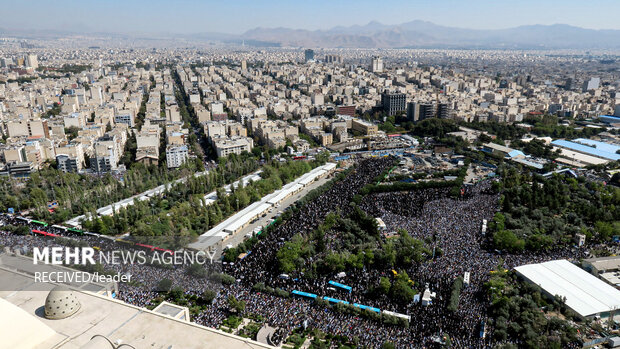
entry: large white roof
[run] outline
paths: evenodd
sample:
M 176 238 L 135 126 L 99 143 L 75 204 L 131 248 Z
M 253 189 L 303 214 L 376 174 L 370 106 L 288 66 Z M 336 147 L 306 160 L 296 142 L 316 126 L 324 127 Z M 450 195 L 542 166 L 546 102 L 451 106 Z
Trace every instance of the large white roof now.
M 36 348 L 43 347 L 46 342 L 50 346 L 49 342 L 57 333 L 37 318 L 34 313 L 30 314 L 26 311 L 4 299 L 0 298 L 0 327 L 0 332 L 1 336 L 0 343 L 0 347 L 7 348 Z
M 328 169 L 332 169 L 336 167 L 336 163 L 327 163 L 324 165 L 316 168 L 283 186 L 283 188 L 275 191 L 265 196 L 259 201 L 255 202 L 228 218 L 218 224 L 211 229 L 200 236 L 197 242 L 190 244 L 191 248 L 202 249 L 208 247 L 210 242 L 219 240 L 211 238 L 218 236 L 225 237 L 230 234 L 237 231 L 253 219 L 259 216 L 273 206 L 278 204 L 288 197 L 304 188 L 307 184 L 328 173 Z M 217 200 L 217 194 L 215 192 L 205 195 L 205 201 L 209 204 Z M 257 174 L 247 176 L 247 179 L 257 180 L 261 177 Z
M 532 264 L 520 266 L 515 268 L 518 273 L 535 284 L 539 285 L 544 291 L 552 295 L 558 295 L 562 297 L 566 297 L 566 304 L 577 313 L 584 317 L 611 311 L 615 309 L 620 309 L 620 291 L 589 273 L 566 260 L 557 260 L 538 264 Z

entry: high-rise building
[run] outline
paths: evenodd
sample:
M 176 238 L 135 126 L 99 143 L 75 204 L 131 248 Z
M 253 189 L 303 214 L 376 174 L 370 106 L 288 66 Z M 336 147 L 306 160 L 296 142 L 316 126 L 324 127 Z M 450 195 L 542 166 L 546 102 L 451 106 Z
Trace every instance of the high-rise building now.
M 168 145 L 166 149 L 166 162 L 168 168 L 178 168 L 186 162 L 188 158 L 188 147 L 185 145 Z
M 417 104 L 414 102 L 411 102 L 407 103 L 407 119 L 410 121 L 418 121 L 419 117 L 419 113 L 418 111 Z
M 439 103 L 437 104 L 436 113 L 436 117 L 445 119 L 449 117 L 449 111 L 448 104 L 446 103 Z
M 583 87 L 583 92 L 586 92 L 592 90 L 598 89 L 600 85 L 600 78 L 596 77 L 594 77 L 589 80 L 584 82 Z
M 241 70 L 243 70 L 243 71 L 247 70 L 247 64 L 246 60 L 242 60 L 241 63 Z
M 39 68 L 37 56 L 33 54 L 31 54 L 27 56 L 27 66 L 35 69 Z
M 325 62 L 328 63 L 342 63 L 342 57 L 338 55 L 328 54 L 325 57 Z
M 402 93 L 396 93 L 384 92 L 382 95 L 382 106 L 384 111 L 390 116 L 406 110 L 406 95 Z
M 382 58 L 376 56 L 372 58 L 371 65 L 371 71 L 375 73 L 379 73 L 383 72 L 384 68 L 384 66 Z
M 408 120 L 415 122 L 434 117 L 436 114 L 436 109 L 434 104 L 430 103 L 423 103 L 411 102 L 407 104 L 407 116 Z
M 77 158 L 64 154 L 59 154 L 56 156 L 56 160 L 58 168 L 59 169 L 64 172 L 73 172 L 73 173 L 81 171 L 81 162 Z
M 550 104 L 548 108 L 548 113 L 552 115 L 556 115 L 559 112 L 563 110 L 563 108 L 562 104 L 556 103 L 552 103 L 554 104 Z
M 431 118 L 435 116 L 435 105 L 431 103 L 425 103 L 419 105 L 419 119 L 422 120 L 429 118 Z
M 620 105 L 616 105 L 614 111 L 614 116 L 620 117 Z
M 14 64 L 12 58 L 5 58 L 7 57 L 0 59 L 0 67 L 8 67 Z
M 312 61 L 314 61 L 314 51 L 311 49 L 306 49 L 304 52 L 305 57 L 305 61 L 306 63 Z

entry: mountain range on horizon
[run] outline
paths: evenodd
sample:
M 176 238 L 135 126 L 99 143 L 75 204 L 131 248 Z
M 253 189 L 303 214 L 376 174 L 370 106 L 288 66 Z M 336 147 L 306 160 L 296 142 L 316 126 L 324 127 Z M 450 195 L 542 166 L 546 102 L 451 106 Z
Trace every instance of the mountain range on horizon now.
M 563 48 L 584 49 L 620 48 L 620 30 L 601 30 L 587 29 L 564 24 L 542 25 L 528 25 L 505 29 L 468 29 L 444 26 L 421 20 L 416 20 L 395 25 L 386 25 L 373 20 L 365 25 L 355 25 L 347 27 L 339 26 L 326 30 L 311 30 L 280 28 L 256 28 L 239 35 L 245 39 L 268 42 L 276 42 L 283 46 L 292 46 L 338 48 L 414 48 L 418 47 L 431 48 L 472 48 L 559 49 Z
M 469 29 L 444 26 L 421 20 L 392 25 L 387 25 L 373 20 L 365 25 L 338 26 L 325 30 L 294 29 L 281 27 L 270 28 L 262 27 L 251 29 L 241 34 L 233 34 L 210 32 L 186 34 L 170 33 L 109 33 L 84 30 L 24 30 L 0 29 L 0 35 L 14 35 L 26 38 L 51 38 L 75 35 L 111 35 L 115 36 L 165 39 L 180 38 L 199 41 L 211 41 L 240 43 L 245 41 L 246 45 L 255 46 L 305 47 L 314 48 L 439 48 L 524 49 L 620 49 L 620 30 L 599 30 L 582 28 L 565 24 L 539 25 L 527 25 L 504 29 Z

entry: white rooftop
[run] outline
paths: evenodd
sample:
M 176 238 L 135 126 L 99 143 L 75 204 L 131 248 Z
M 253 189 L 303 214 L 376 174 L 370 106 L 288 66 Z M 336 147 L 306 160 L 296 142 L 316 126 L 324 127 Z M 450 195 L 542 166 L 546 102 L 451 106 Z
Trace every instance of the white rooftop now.
M 336 163 L 327 163 L 324 165 L 316 168 L 283 186 L 283 188 L 275 191 L 265 196 L 259 201 L 255 202 L 221 222 L 200 236 L 198 240 L 188 246 L 197 249 L 204 249 L 209 247 L 225 238 L 229 235 L 235 233 L 253 219 L 259 216 L 291 195 L 297 192 L 316 179 L 325 175 L 331 169 L 336 167 Z M 204 196 L 208 203 L 215 202 L 217 195 L 213 192 Z M 245 181 L 251 176 L 251 180 L 259 180 L 261 177 L 257 174 L 246 176 Z M 220 237 L 215 240 L 214 237 Z
M 518 273 L 535 284 L 539 285 L 548 294 L 566 297 L 566 304 L 577 313 L 585 317 L 607 312 L 620 308 L 620 291 L 575 265 L 566 260 L 557 260 L 538 264 L 532 264 L 520 266 L 515 268 Z
M 80 309 L 73 315 L 65 319 L 51 320 L 40 315 L 40 309 L 44 304 L 49 291 L 54 288 L 54 284 L 35 282 L 33 277 L 6 269 L 0 268 L 0 279 L 6 288 L 0 288 L 0 295 L 0 348 L 25 349 L 45 349 L 50 348 L 73 349 L 83 348 L 95 335 L 104 335 L 113 342 L 120 340 L 137 348 L 165 349 L 174 348 L 194 349 L 213 348 L 249 348 L 273 348 L 249 339 L 236 336 L 215 329 L 202 326 L 195 323 L 173 318 L 145 308 L 141 308 L 113 299 L 76 289 L 74 293 L 81 305 Z

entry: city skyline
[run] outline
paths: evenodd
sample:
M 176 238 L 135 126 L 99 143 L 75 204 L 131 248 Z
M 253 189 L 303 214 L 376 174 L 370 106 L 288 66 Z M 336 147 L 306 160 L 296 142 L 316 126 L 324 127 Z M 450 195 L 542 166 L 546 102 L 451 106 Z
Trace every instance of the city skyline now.
M 30 3 L 31 22 L 45 16 L 44 25 L 72 16 L 74 31 L 0 30 L 0 314 L 0 335 L 10 348 L 156 347 L 161 348 L 407 348 L 580 348 L 592 343 L 616 345 L 620 338 L 608 338 L 620 328 L 620 88 L 620 30 L 594 30 L 565 25 L 539 25 L 489 30 L 458 28 L 461 24 L 390 18 L 355 27 L 347 24 L 366 18 L 320 2 L 309 6 L 343 17 L 340 26 L 319 30 L 272 28 L 296 17 L 302 27 L 318 13 L 278 8 L 282 20 L 239 34 L 117 33 L 152 21 L 140 29 L 194 30 L 234 18 L 233 12 L 212 8 L 208 17 L 187 2 L 173 6 L 132 1 L 116 7 L 114 23 L 108 11 L 69 2 L 57 9 Z M 116 33 L 78 31 L 79 22 L 115 29 Z M 410 7 L 388 2 L 375 6 L 377 14 Z M 268 21 L 261 12 L 238 29 Z M 456 13 L 436 7 L 434 11 L 449 19 Z M 181 25 L 174 16 L 194 8 Z M 401 16 L 425 16 L 410 9 Z M 502 9 L 497 8 L 484 14 L 491 18 Z M 560 13 L 547 11 L 550 22 Z
M 468 29 L 492 30 L 513 28 L 521 26 L 563 24 L 589 29 L 620 29 L 613 16 L 620 11 L 620 3 L 607 0 L 599 0 L 586 3 L 575 1 L 521 1 L 519 5 L 482 0 L 470 1 L 466 3 L 455 1 L 410 1 L 392 0 L 382 3 L 382 11 L 376 11 L 376 3 L 364 0 L 355 2 L 349 1 L 327 2 L 322 0 L 318 2 L 295 4 L 280 0 L 263 3 L 241 1 L 223 3 L 191 0 L 176 2 L 172 5 L 160 0 L 122 2 L 115 0 L 103 3 L 68 1 L 61 7 L 42 1 L 23 3 L 10 3 L 0 0 L 5 16 L 0 25 L 0 29 L 11 30 L 51 30 L 77 32 L 136 33 L 172 33 L 185 34 L 215 32 L 239 35 L 255 28 L 287 28 L 303 30 L 326 30 L 338 27 L 360 26 L 377 22 L 384 25 L 396 25 L 416 20 L 428 21 L 438 25 Z
M 11 2 L 0 0 L 0 239 L 0 348 L 21 348 L 271 348 L 469 348 L 476 349 L 620 347 L 620 29 L 618 0 L 524 0 L 517 2 L 482 0 L 291 1 L 137 0 L 84 0 Z

